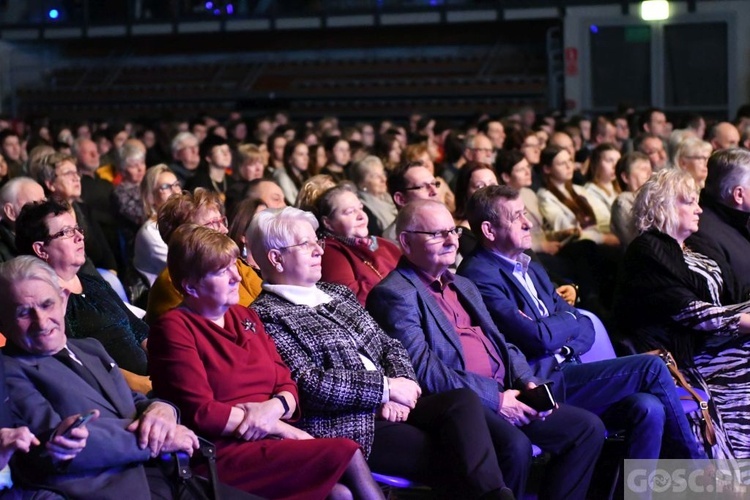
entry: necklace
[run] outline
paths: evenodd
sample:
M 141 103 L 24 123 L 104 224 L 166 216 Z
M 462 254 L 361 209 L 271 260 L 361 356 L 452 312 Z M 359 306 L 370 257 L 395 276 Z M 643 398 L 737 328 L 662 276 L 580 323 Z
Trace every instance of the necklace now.
M 227 184 L 226 177 L 224 177 L 221 182 L 221 189 L 219 186 L 217 182 L 212 178 L 210 178 L 212 185 L 216 192 L 220 194 L 224 194 L 226 192 Z
M 382 274 L 376 269 L 372 263 L 367 260 L 366 260 L 363 258 L 362 260 L 364 264 L 374 271 L 380 280 L 384 279 L 383 278 Z

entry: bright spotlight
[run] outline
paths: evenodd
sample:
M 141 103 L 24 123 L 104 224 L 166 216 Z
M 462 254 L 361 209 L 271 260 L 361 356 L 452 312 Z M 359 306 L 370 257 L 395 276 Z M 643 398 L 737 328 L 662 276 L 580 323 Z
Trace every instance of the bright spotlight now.
M 50 9 L 48 12 L 48 17 L 51 19 L 55 20 L 59 18 L 60 12 L 56 9 Z
M 646 0 L 641 3 L 640 13 L 643 20 L 650 21 L 664 20 L 668 18 L 670 14 L 669 4 L 667 0 Z

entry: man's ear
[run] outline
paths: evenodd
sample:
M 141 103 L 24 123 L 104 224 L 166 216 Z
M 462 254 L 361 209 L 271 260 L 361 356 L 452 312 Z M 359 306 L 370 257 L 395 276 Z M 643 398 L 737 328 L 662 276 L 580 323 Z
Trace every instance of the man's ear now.
M 403 192 L 398 192 L 394 193 L 393 198 L 393 200 L 397 207 L 401 208 L 407 204 L 407 201 L 405 196 Z
M 40 241 L 35 241 L 37 242 L 32 243 L 32 249 L 38 257 L 46 262 L 49 256 L 47 252 L 44 247 L 44 243 Z
M 409 233 L 403 232 L 401 232 L 401 233 L 397 235 L 398 241 L 402 250 L 402 251 L 405 255 L 409 255 L 411 252 L 411 250 L 407 235 Z
M 8 202 L 3 205 L 2 209 L 4 217 L 10 221 L 15 222 L 16 219 L 18 214 L 15 213 L 15 209 L 12 203 Z
M 55 190 L 54 186 L 52 181 L 48 180 L 45 180 L 45 184 L 47 188 L 50 192 L 54 192 Z
M 743 186 L 738 185 L 733 188 L 732 193 L 732 198 L 734 203 L 739 206 L 743 204 L 749 193 L 747 192 Z
M 67 305 L 71 292 L 66 288 L 62 288 L 61 291 L 62 304 L 63 310 L 67 310 Z
M 480 226 L 482 235 L 484 236 L 485 240 L 490 241 L 495 241 L 496 235 L 494 226 L 488 221 L 483 221 Z

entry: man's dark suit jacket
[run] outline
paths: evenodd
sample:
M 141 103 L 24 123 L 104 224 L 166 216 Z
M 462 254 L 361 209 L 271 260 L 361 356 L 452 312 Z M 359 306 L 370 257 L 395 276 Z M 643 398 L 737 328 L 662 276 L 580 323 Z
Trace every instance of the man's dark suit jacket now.
M 401 341 L 409 354 L 421 385 L 425 393 L 438 393 L 452 389 L 468 387 L 477 393 L 485 406 L 495 411 L 500 407 L 500 393 L 507 389 L 522 389 L 530 381 L 541 383 L 533 374 L 524 357 L 514 345 L 507 344 L 502 334 L 498 331 L 482 301 L 481 296 L 473 283 L 457 275 L 454 282 L 461 302 L 469 314 L 479 325 L 494 345 L 501 357 L 506 369 L 505 379 L 500 383 L 491 378 L 480 376 L 466 370 L 466 363 L 460 340 L 454 328 L 414 269 L 402 259 L 398 267 L 371 291 L 367 300 L 367 308 L 386 333 Z
M 142 450 L 138 447 L 135 434 L 126 430 L 127 426 L 153 402 L 129 389 L 117 366 L 98 341 L 91 339 L 69 340 L 67 344 L 70 349 L 92 373 L 100 385 L 103 392 L 93 388 L 61 362 L 50 356 L 42 356 L 26 353 L 9 344 L 3 349 L 5 374 L 9 399 L 9 407 L 16 421 L 26 425 L 43 443 L 28 454 L 19 454 L 15 473 L 20 473 L 24 481 L 38 486 L 61 491 L 72 497 L 125 499 L 132 500 L 150 498 L 149 487 L 142 464 L 150 458 L 149 448 Z M 44 453 L 44 444 L 61 420 L 73 414 L 82 414 L 97 408 L 101 414 L 98 420 L 88 424 L 89 435 L 85 449 L 63 468 L 56 468 Z
M 725 282 L 723 294 L 725 303 L 737 303 L 747 301 L 750 297 L 750 226 L 750 214 L 725 206 L 704 192 L 700 195 L 700 204 L 703 209 L 698 231 L 685 241 L 688 248 L 707 256 L 717 262 L 722 270 L 722 275 Z
M 564 397 L 564 384 L 554 352 L 566 345 L 579 355 L 589 350 L 593 344 L 595 336 L 594 328 L 590 319 L 565 302 L 556 291 L 546 272 L 538 263 L 530 262 L 528 269 L 528 274 L 541 300 L 549 312 L 549 316 L 543 316 L 532 297 L 507 268 L 503 266 L 501 257 L 480 246 L 459 265 L 458 273 L 473 282 L 478 288 L 495 324 L 502 330 L 508 340 L 517 346 L 526 356 L 537 377 L 555 380 L 555 391 L 560 397 Z

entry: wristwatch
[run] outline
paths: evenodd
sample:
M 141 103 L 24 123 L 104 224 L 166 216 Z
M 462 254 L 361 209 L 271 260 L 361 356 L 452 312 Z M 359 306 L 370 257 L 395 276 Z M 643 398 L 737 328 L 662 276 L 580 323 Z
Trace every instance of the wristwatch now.
M 289 412 L 290 408 L 288 403 L 287 403 L 286 399 L 283 395 L 279 394 L 276 394 L 271 397 L 277 399 L 282 403 L 284 411 L 283 415 L 285 415 Z

